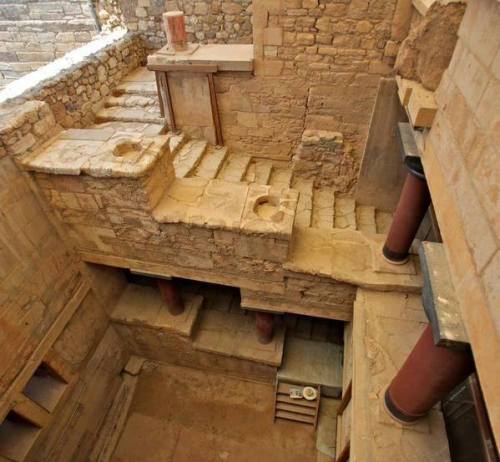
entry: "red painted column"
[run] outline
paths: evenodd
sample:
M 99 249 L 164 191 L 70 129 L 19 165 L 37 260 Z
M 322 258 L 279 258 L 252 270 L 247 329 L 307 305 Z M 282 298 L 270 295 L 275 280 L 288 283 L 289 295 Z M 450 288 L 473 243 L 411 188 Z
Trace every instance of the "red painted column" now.
M 409 255 L 409 250 L 415 237 L 421 223 L 431 202 L 430 193 L 424 176 L 410 170 L 407 175 L 386 241 L 383 250 L 384 257 L 390 262 L 394 264 L 403 264 L 407 262 Z
M 167 308 L 170 314 L 175 316 L 183 313 L 185 308 L 183 299 L 182 299 L 180 291 L 176 283 L 171 280 L 157 279 L 158 286 L 161 294 L 167 306 Z
M 275 324 L 274 314 L 270 313 L 260 312 L 255 312 L 256 320 L 256 327 L 257 335 L 259 342 L 263 344 L 267 344 L 271 342 L 273 338 L 274 332 L 274 322 Z
M 169 47 L 170 48 L 176 51 L 183 51 L 187 49 L 187 38 L 184 15 L 182 11 L 172 11 L 163 14 L 163 21 Z
M 474 371 L 474 363 L 470 351 L 435 346 L 433 338 L 431 325 L 428 325 L 401 368 L 387 389 L 385 395 L 385 406 L 390 415 L 396 420 L 403 423 L 411 423 L 424 416 L 431 408 L 445 397 Z

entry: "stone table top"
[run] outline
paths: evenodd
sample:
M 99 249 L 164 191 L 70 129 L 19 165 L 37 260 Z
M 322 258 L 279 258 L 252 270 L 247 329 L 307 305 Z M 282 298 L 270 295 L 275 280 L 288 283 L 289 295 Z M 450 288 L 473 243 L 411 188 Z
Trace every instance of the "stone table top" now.
M 145 174 L 168 149 L 169 135 L 155 136 L 149 136 L 129 131 L 118 131 L 111 128 L 97 129 L 70 129 L 59 133 L 45 143 L 38 149 L 24 158 L 21 163 L 26 170 L 55 174 L 78 175 L 83 173 L 95 177 L 139 177 Z
M 178 52 L 173 54 L 168 53 L 166 47 L 164 47 L 148 57 L 147 65 L 150 70 L 160 70 L 159 66 L 180 64 L 191 65 L 216 65 L 218 71 L 253 71 L 253 44 L 202 44 L 191 53 Z

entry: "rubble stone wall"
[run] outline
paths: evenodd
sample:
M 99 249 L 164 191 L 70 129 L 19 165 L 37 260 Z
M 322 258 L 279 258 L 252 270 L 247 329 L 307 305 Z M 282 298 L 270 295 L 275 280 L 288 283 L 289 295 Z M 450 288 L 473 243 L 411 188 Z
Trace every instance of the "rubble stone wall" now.
M 87 43 L 99 33 L 98 26 L 89 3 L 83 0 L 60 0 L 52 2 L 40 2 L 33 0 L 12 0 L 0 3 L 0 86 L 36 69 L 45 64 L 62 56 L 67 52 Z
M 326 0 L 253 0 L 253 41 L 255 49 L 255 77 L 225 74 L 217 78 L 218 91 L 225 141 L 231 147 L 258 156 L 287 161 L 291 160 L 301 140 L 304 130 L 323 130 L 341 133 L 345 145 L 331 154 L 339 158 L 327 162 L 338 167 L 328 172 L 344 178 L 335 185 L 335 189 L 348 192 L 354 185 L 358 166 L 362 153 L 380 77 L 391 73 L 399 44 L 406 36 L 411 16 L 411 1 L 401 0 L 380 1 L 354 0 L 331 1 Z
M 186 16 L 186 27 L 189 42 L 206 43 L 252 43 L 252 26 L 251 22 L 252 0 L 170 0 L 130 0 L 123 2 L 116 0 L 96 0 L 96 7 L 97 13 L 104 28 L 109 29 L 122 25 L 132 31 L 140 31 L 147 39 L 150 47 L 158 48 L 166 43 L 166 39 L 162 23 L 162 15 L 165 11 L 182 10 Z
M 491 422 L 497 441 L 500 441 L 500 398 L 497 392 L 500 385 L 498 375 L 492 366 L 500 354 L 500 202 L 500 114 L 498 110 L 500 94 L 500 4 L 494 0 L 472 0 L 468 4 L 458 35 L 459 39 L 449 67 L 445 72 L 436 93 L 438 109 L 426 146 L 423 161 L 444 243 L 446 247 L 454 284 L 474 355 Z
M 94 122 L 95 114 L 102 106 L 104 98 L 111 94 L 112 89 L 119 83 L 121 79 L 145 60 L 145 50 L 142 38 L 136 34 L 126 34 L 121 38 L 102 48 L 92 52 L 68 67 L 57 69 L 55 75 L 49 70 L 46 74 L 34 76 L 35 84 L 12 101 L 18 101 L 35 100 L 47 102 L 58 123 L 65 128 L 85 127 Z

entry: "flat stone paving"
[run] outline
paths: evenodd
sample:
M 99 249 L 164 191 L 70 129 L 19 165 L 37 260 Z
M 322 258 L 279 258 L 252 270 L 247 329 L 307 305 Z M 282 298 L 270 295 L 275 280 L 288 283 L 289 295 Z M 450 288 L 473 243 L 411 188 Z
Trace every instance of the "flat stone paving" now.
M 312 427 L 285 421 L 273 422 L 274 386 L 244 381 L 204 371 L 147 362 L 141 372 L 126 425 L 112 458 L 112 462 L 257 462 L 316 462 L 315 435 Z
M 411 426 L 403 426 L 390 417 L 384 407 L 383 396 L 386 388 L 405 360 L 427 324 L 425 315 L 418 295 L 400 293 L 387 293 L 360 289 L 355 303 L 353 329 L 353 346 L 352 417 L 350 437 L 351 441 L 351 460 L 381 462 L 391 461 L 396 462 L 446 462 L 450 460 L 447 437 L 442 415 L 436 406 L 427 416 Z

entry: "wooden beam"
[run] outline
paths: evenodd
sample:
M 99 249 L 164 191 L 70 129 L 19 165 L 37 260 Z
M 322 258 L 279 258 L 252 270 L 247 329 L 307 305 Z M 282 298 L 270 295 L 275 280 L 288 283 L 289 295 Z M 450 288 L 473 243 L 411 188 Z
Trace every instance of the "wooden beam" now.
M 44 427 L 50 422 L 51 416 L 49 412 L 45 409 L 21 393 L 18 393 L 14 401 L 13 411 L 15 412 L 33 424 L 39 427 Z
M 349 460 L 350 452 L 350 441 L 347 442 L 347 443 L 340 453 L 335 462 L 346 462 Z
M 148 65 L 148 69 L 157 72 L 173 72 L 177 71 L 181 72 L 204 73 L 216 73 L 218 69 L 217 64 L 195 64 L 184 63 L 180 64 L 174 64 L 152 65 Z
M 207 73 L 210 95 L 211 109 L 214 126 L 216 142 L 217 145 L 221 146 L 223 145 L 222 130 L 220 119 L 220 116 L 218 108 L 217 99 L 214 80 L 213 73 Z
M 337 411 L 337 415 L 342 415 L 342 414 L 351 400 L 352 394 L 352 380 L 351 380 L 348 385 L 342 397 L 340 405 Z

